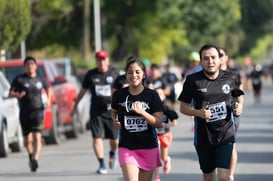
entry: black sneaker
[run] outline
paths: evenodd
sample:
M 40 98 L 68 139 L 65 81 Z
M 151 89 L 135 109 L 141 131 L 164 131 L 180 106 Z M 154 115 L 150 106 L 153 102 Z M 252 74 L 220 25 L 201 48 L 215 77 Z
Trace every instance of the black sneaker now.
M 36 172 L 36 171 L 38 167 L 38 161 L 36 160 L 32 160 L 30 165 L 31 169 L 32 172 Z

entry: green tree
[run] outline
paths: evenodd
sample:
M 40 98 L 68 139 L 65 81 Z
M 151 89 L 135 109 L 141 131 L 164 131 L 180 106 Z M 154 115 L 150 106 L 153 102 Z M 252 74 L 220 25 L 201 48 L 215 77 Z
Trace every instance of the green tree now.
M 49 46 L 54 43 L 59 44 L 65 47 L 75 46 L 79 47 L 80 43 L 78 43 L 82 41 L 82 1 L 72 0 L 42 0 L 38 1 L 34 1 L 32 5 L 32 22 L 33 22 L 31 34 L 28 37 L 27 42 L 27 46 L 31 49 L 40 49 L 44 47 Z
M 17 49 L 20 44 L 20 42 L 26 39 L 26 37 L 30 31 L 31 23 L 31 10 L 30 1 L 14 0 L 0 0 L 0 49 L 5 49 L 13 51 Z
M 220 0 L 222 1 L 214 0 L 207 1 L 199 0 L 186 0 L 181 3 L 182 18 L 181 20 L 185 23 L 186 27 L 187 36 L 191 45 L 191 48 L 198 50 L 201 45 L 205 43 L 211 43 L 216 44 L 220 46 L 224 46 L 225 42 L 222 42 L 224 36 L 228 36 L 231 28 L 238 23 L 241 17 L 240 6 L 239 1 L 237 0 L 232 1 L 228 0 Z
M 244 0 L 240 0 L 241 7 L 242 11 L 242 16 L 241 27 L 243 31 L 245 34 L 243 41 L 241 43 L 240 49 L 241 53 L 246 54 L 250 52 L 252 48 L 256 46 L 256 42 L 267 34 L 269 33 L 269 34 L 273 32 L 273 0 L 266 0 L 262 1 L 258 0 L 250 0 L 252 1 Z
M 156 1 L 134 0 L 120 0 L 116 1 L 108 1 L 102 5 L 102 11 L 105 24 L 103 24 L 103 35 L 104 39 L 108 39 L 111 41 L 108 45 L 111 49 L 113 53 L 113 58 L 118 61 L 123 59 L 127 54 L 136 54 L 143 58 L 148 58 L 157 63 L 161 63 L 163 58 L 172 54 L 173 54 L 173 44 L 177 44 L 184 45 L 186 41 L 185 33 L 183 30 L 183 23 L 178 19 L 179 11 L 177 4 L 180 0 L 166 1 L 168 0 Z

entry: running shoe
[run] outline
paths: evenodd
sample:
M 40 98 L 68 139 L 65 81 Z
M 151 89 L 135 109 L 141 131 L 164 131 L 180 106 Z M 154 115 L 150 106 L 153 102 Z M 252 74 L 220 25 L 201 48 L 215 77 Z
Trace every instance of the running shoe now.
M 107 174 L 108 173 L 105 167 L 101 166 L 96 172 L 98 174 Z
M 30 168 L 32 172 L 36 172 L 38 167 L 38 161 L 36 160 L 32 160 L 30 163 Z
M 171 158 L 169 155 L 168 160 L 167 162 L 164 162 L 163 172 L 166 174 L 168 174 L 171 170 Z
M 154 176 L 154 181 L 160 181 L 160 177 L 161 176 L 158 175 Z
M 113 170 L 114 169 L 117 167 L 117 162 L 116 155 L 112 155 L 114 156 L 110 156 L 109 161 L 109 168 Z

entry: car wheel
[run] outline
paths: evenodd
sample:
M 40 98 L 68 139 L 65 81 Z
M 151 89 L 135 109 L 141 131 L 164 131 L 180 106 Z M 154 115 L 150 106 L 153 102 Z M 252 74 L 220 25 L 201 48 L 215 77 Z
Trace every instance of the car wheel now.
M 79 119 L 79 113 L 77 112 L 73 114 L 71 125 L 72 128 L 69 130 L 65 132 L 66 139 L 67 138 L 77 138 L 79 136 L 81 124 L 80 126 L 80 122 L 81 123 Z
M 58 127 L 59 119 L 57 105 L 53 105 L 52 108 L 52 116 L 53 114 L 52 121 L 52 127 L 50 131 L 49 135 L 44 138 L 45 144 L 59 144 L 60 142 L 60 134 L 58 130 Z
M 24 146 L 23 143 L 23 136 L 21 126 L 18 126 L 16 134 L 16 141 L 10 144 L 11 151 L 14 152 L 20 152 L 22 151 Z
M 4 123 L 0 124 L 2 125 L 0 129 L 1 129 L 0 132 L 0 157 L 7 157 L 9 149 L 8 142 L 7 128 L 5 124 Z

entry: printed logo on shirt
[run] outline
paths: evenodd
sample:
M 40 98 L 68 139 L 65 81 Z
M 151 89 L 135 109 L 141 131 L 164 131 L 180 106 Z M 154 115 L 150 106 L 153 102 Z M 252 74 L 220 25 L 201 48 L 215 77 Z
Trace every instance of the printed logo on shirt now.
M 121 106 L 126 108 L 127 112 L 135 110 L 134 109 L 133 102 L 135 101 L 128 101 L 128 100 L 122 103 L 119 103 Z M 145 110 L 149 109 L 149 104 L 145 102 L 141 101 L 143 102 L 140 102 L 143 110 Z
M 30 84 L 29 83 L 25 83 L 24 86 L 24 87 L 28 87 L 26 88 L 30 87 Z
M 223 93 L 228 94 L 230 93 L 231 89 L 229 85 L 228 84 L 224 84 L 222 87 L 222 89 Z
M 99 78 L 95 78 L 94 77 L 93 82 L 98 83 L 100 82 L 100 79 Z
M 201 88 L 199 89 L 197 90 L 204 93 L 207 92 L 207 88 Z
M 113 82 L 113 77 L 111 76 L 107 76 L 106 78 L 106 82 L 110 84 L 114 83 Z
M 37 82 L 36 85 L 37 88 L 40 89 L 42 88 L 42 83 L 41 82 Z

